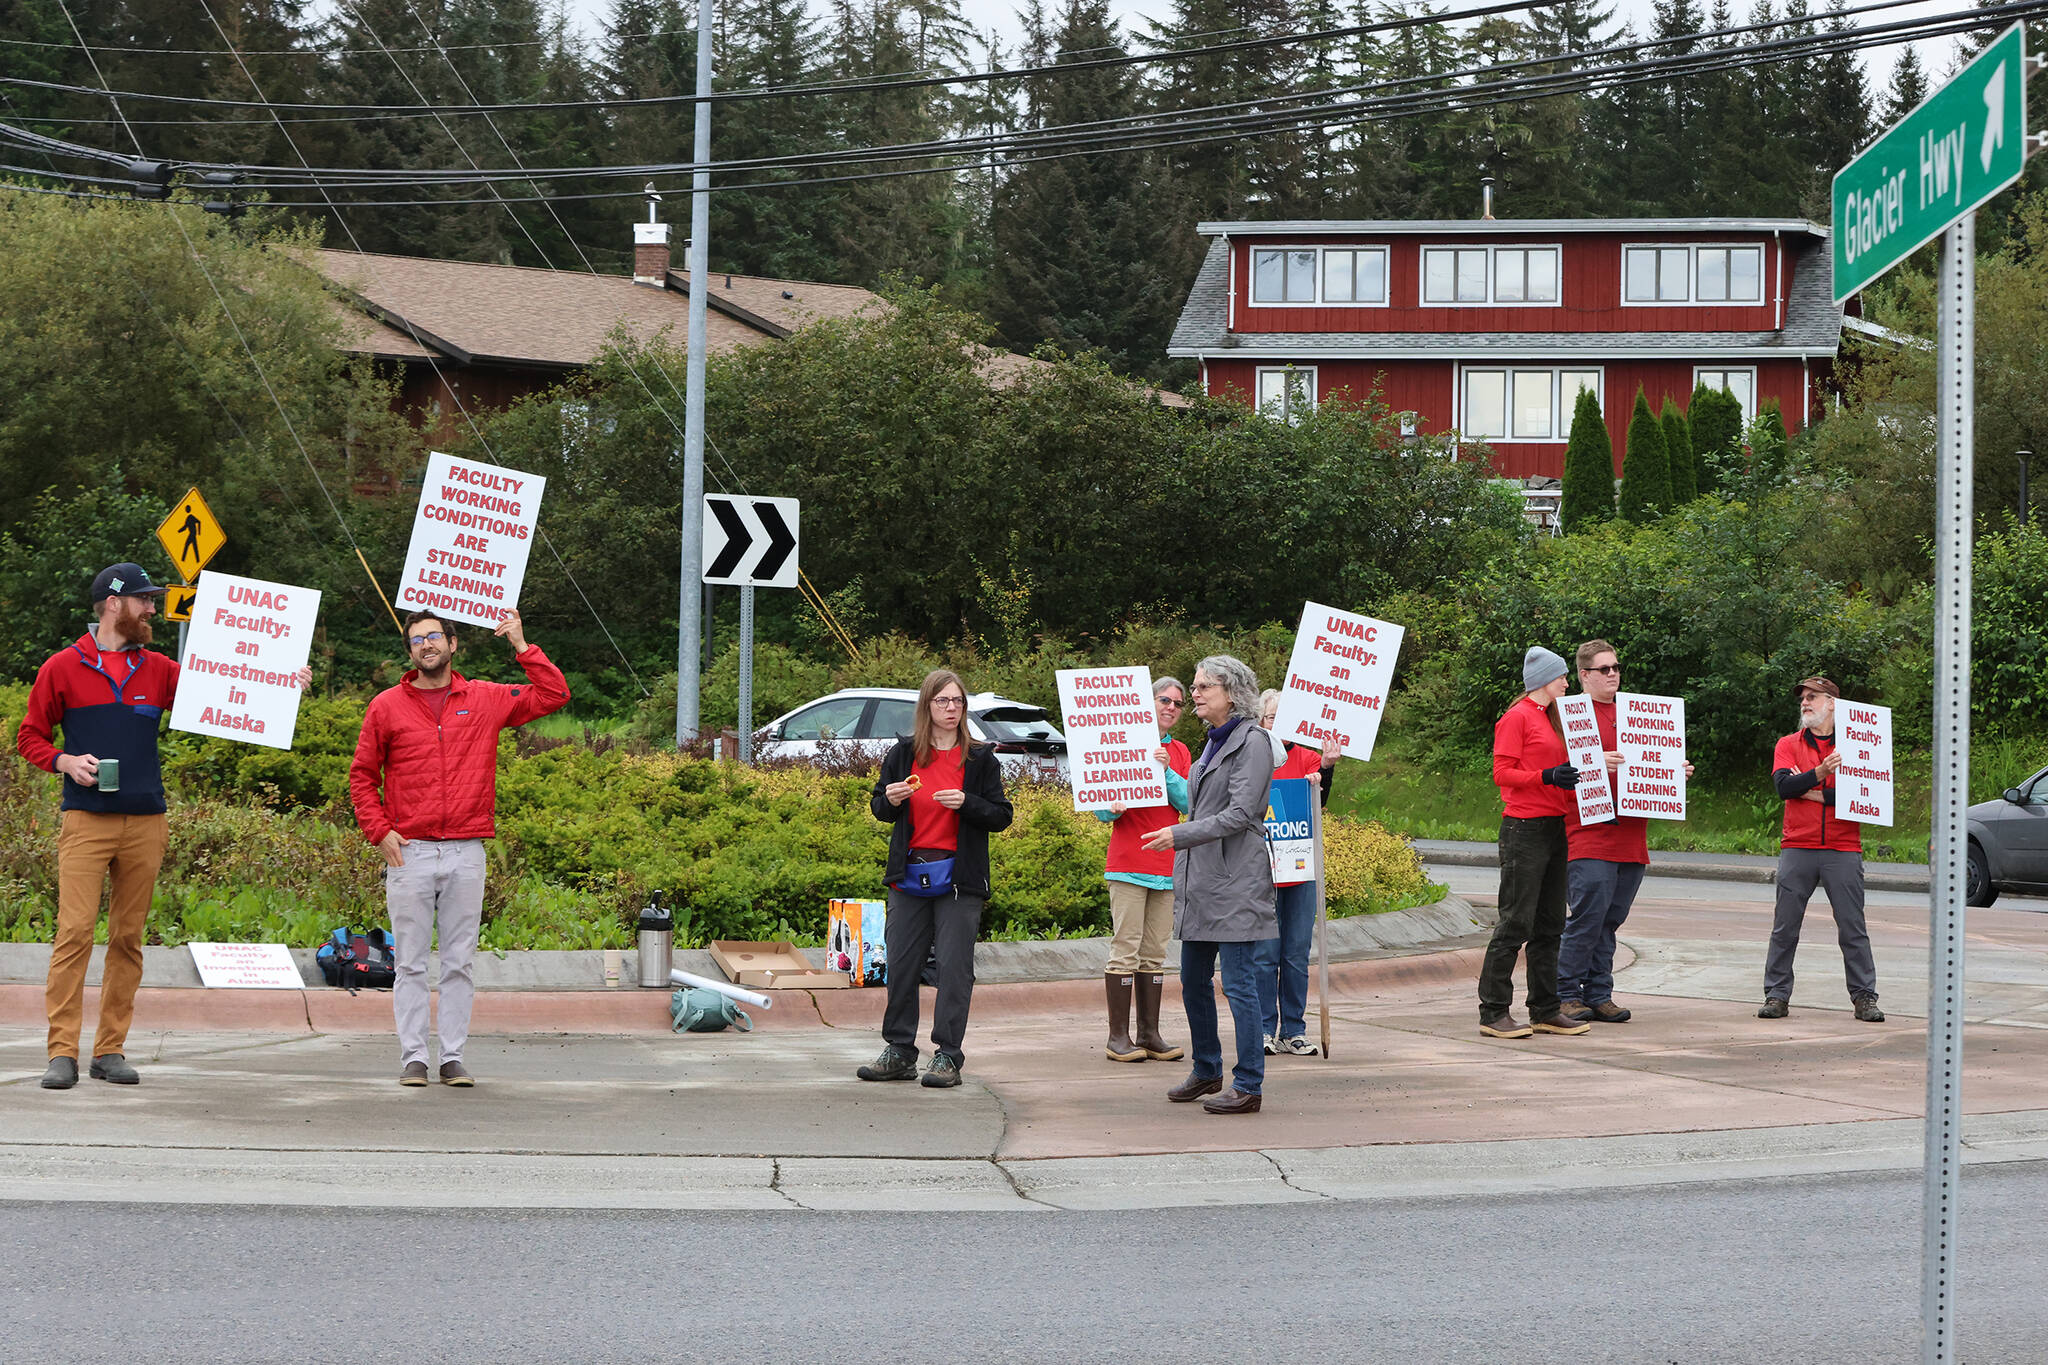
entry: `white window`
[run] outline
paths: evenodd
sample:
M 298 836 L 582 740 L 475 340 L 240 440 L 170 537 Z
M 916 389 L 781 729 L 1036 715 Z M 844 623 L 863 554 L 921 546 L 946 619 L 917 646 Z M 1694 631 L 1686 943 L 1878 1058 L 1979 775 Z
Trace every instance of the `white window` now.
M 1460 429 L 1466 438 L 1520 441 L 1562 441 L 1568 438 L 1574 405 L 1581 390 L 1591 390 L 1598 399 L 1602 386 L 1602 372 L 1597 369 L 1561 369 L 1526 367 L 1473 367 L 1462 370 L 1463 418 Z
M 1261 248 L 1253 250 L 1253 280 L 1252 301 L 1255 305 L 1362 304 L 1383 305 L 1386 301 L 1386 248 L 1302 248 Z
M 1257 395 L 1257 409 L 1262 415 L 1292 423 L 1298 422 L 1307 413 L 1313 411 L 1316 401 L 1316 371 L 1314 367 L 1289 367 L 1259 368 L 1256 373 Z
M 1701 368 L 1695 368 L 1695 386 L 1703 385 L 1712 390 L 1724 390 L 1732 394 L 1740 402 L 1744 423 L 1753 420 L 1756 414 L 1756 372 L 1754 368 Z
M 1762 302 L 1762 248 L 1758 246 L 1726 245 L 1625 246 L 1624 250 L 1623 297 L 1624 304 L 1702 303 L 1723 304 L 1756 304 Z
M 1556 304 L 1560 297 L 1560 248 L 1550 247 L 1450 247 L 1422 249 L 1422 302 L 1426 305 L 1488 304 Z

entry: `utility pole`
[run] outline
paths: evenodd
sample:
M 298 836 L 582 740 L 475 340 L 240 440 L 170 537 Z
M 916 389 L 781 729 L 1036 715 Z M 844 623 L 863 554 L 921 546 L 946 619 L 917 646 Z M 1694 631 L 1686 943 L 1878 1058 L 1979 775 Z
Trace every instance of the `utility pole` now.
M 684 463 L 681 522 L 676 740 L 678 748 L 697 737 L 700 729 L 702 609 L 702 549 L 704 472 L 706 352 L 708 344 L 708 248 L 711 139 L 712 48 L 713 0 L 698 0 L 691 225 L 687 262 L 689 281 L 686 372 Z

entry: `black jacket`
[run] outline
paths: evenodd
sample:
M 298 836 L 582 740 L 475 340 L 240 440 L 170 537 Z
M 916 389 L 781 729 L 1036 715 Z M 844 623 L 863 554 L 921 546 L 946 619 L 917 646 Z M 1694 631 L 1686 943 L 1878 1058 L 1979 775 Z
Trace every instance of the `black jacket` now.
M 970 744 L 964 766 L 962 784 L 964 799 L 960 810 L 953 880 L 957 893 L 985 898 L 991 894 L 987 835 L 1007 828 L 1013 820 L 1013 809 L 1004 791 L 1000 764 L 991 746 Z M 887 785 L 907 779 L 914 762 L 914 743 L 901 738 L 884 759 L 871 796 L 871 810 L 877 819 L 893 825 L 884 881 L 892 886 L 904 876 L 908 855 L 911 824 L 908 800 L 901 806 L 891 804 L 885 793 Z

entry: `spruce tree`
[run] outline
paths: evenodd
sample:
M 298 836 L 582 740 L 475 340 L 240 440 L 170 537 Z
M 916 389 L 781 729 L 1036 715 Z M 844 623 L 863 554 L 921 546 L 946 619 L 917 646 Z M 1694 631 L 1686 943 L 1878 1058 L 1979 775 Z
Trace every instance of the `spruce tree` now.
M 1925 70 L 1913 45 L 1906 44 L 1893 67 L 1891 83 L 1879 120 L 1886 127 L 1896 123 L 1925 100 L 1929 91 Z
M 1662 407 L 1660 419 L 1664 429 L 1670 473 L 1671 499 L 1670 506 L 1674 509 L 1686 505 L 1698 495 L 1697 478 L 1687 416 L 1667 394 Z
M 1618 502 L 1620 518 L 1638 524 L 1648 524 L 1660 518 L 1671 506 L 1670 471 L 1662 423 L 1651 410 L 1643 389 L 1639 386 L 1627 432 L 1625 454 Z
M 1567 535 L 1615 516 L 1615 487 L 1611 438 L 1594 392 L 1588 388 L 1578 394 L 1565 457 L 1560 513 L 1561 530 Z
M 1696 474 L 1696 491 L 1702 494 L 1714 491 L 1720 485 L 1717 460 L 1725 460 L 1731 451 L 1739 449 L 1744 434 L 1740 402 L 1724 389 L 1710 389 L 1702 383 L 1694 392 L 1688 410 L 1691 444 Z

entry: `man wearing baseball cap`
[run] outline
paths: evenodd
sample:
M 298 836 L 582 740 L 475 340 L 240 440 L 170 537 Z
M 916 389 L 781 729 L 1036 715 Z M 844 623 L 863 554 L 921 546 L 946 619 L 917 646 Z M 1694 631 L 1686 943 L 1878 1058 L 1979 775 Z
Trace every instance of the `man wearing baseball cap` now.
M 1765 966 L 1765 999 L 1757 1017 L 1770 1019 L 1786 1017 L 1793 988 L 1793 963 L 1807 906 L 1816 885 L 1825 887 L 1835 919 L 1846 971 L 1848 992 L 1858 1021 L 1882 1022 L 1885 1016 L 1878 1005 L 1874 962 L 1865 920 L 1865 896 L 1860 825 L 1833 814 L 1834 779 L 1841 762 L 1835 743 L 1835 701 L 1841 696 L 1838 685 L 1823 676 L 1803 678 L 1793 689 L 1799 708 L 1800 728 L 1777 742 L 1773 760 L 1775 788 L 1785 803 L 1774 920 Z
M 142 935 L 168 833 L 158 751 L 159 722 L 174 700 L 179 665 L 147 647 L 153 640 L 152 620 L 164 591 L 139 564 L 118 562 L 98 574 L 91 587 L 95 626 L 47 660 L 38 671 L 17 736 L 17 750 L 28 762 L 64 777 L 58 850 L 59 904 L 46 990 L 49 1065 L 41 1085 L 64 1090 L 76 1085 L 85 982 L 103 886 L 113 883 L 91 1076 L 130 1086 L 140 1079 L 123 1055 L 142 967 Z M 64 731 L 61 751 L 53 741 L 57 726 Z

